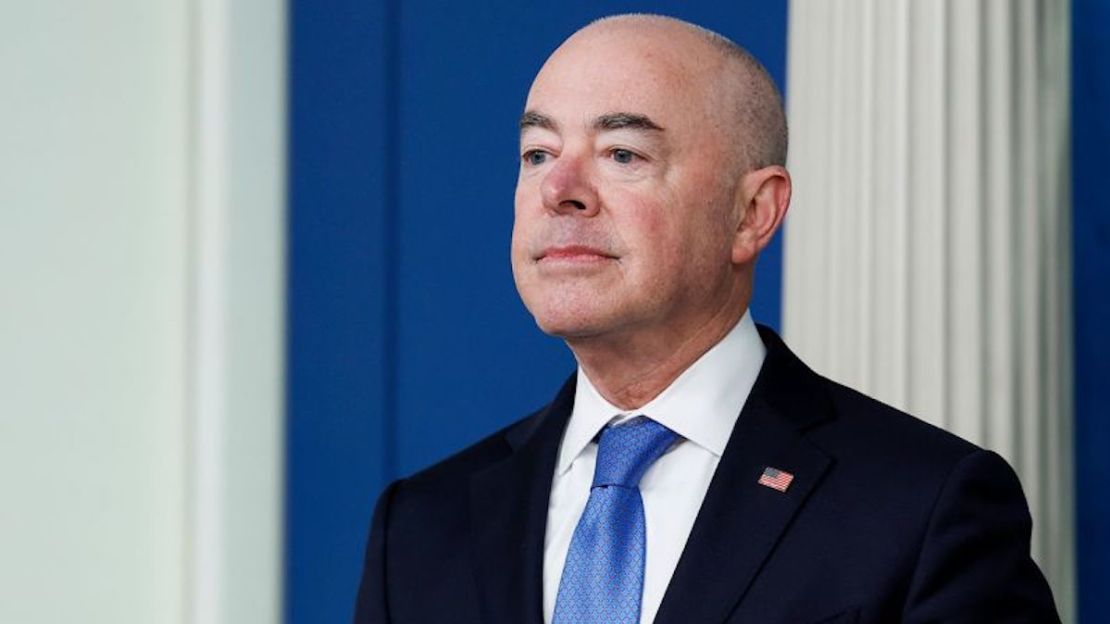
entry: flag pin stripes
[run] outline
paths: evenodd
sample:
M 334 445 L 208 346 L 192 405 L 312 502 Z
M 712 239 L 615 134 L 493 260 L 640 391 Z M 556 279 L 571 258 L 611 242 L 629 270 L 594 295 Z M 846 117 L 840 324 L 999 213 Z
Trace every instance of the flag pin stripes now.
M 766 467 L 758 480 L 758 484 L 771 488 L 780 492 L 784 492 L 787 490 L 794 478 L 794 474 L 771 467 Z

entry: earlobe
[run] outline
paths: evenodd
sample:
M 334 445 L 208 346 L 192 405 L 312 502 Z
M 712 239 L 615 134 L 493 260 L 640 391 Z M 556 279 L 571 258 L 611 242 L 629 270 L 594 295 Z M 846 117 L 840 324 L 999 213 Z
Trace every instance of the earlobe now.
M 775 165 L 748 172 L 742 179 L 737 200 L 742 203 L 742 217 L 736 232 L 733 248 L 733 262 L 737 264 L 748 264 L 754 261 L 758 255 L 770 242 L 774 235 L 780 227 L 789 207 L 792 186 L 788 171 L 782 166 Z

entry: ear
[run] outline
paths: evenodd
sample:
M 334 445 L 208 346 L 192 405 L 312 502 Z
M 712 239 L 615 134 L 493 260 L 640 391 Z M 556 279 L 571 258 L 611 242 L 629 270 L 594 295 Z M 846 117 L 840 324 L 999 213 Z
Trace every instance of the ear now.
M 787 212 L 791 196 L 792 185 L 789 173 L 783 166 L 774 165 L 748 172 L 743 176 L 737 189 L 735 200 L 740 213 L 740 221 L 735 233 L 732 251 L 732 262 L 740 265 L 753 263 L 759 254 L 769 243 L 779 228 Z

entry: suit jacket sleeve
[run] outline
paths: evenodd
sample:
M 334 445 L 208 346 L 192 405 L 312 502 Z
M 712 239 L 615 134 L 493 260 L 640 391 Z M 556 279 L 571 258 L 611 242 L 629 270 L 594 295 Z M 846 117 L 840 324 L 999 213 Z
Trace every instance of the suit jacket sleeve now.
M 1048 585 L 1029 555 L 1031 520 L 1019 481 L 1005 460 L 991 451 L 976 450 L 963 458 L 954 467 L 937 499 L 910 588 L 903 620 L 908 623 L 943 622 L 1047 623 L 1059 621 Z
M 375 507 L 365 555 L 363 574 L 358 593 L 354 619 L 355 624 L 384 624 L 390 621 L 386 581 L 387 581 L 386 551 L 388 520 L 394 495 L 399 482 L 395 482 L 383 491 Z

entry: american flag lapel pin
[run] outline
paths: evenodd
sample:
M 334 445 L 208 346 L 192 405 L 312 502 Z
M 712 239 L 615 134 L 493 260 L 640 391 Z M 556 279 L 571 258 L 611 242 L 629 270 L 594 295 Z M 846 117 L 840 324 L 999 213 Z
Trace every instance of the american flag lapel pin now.
M 772 467 L 766 467 L 758 480 L 758 484 L 771 488 L 780 492 L 786 492 L 794 478 L 794 474 Z

